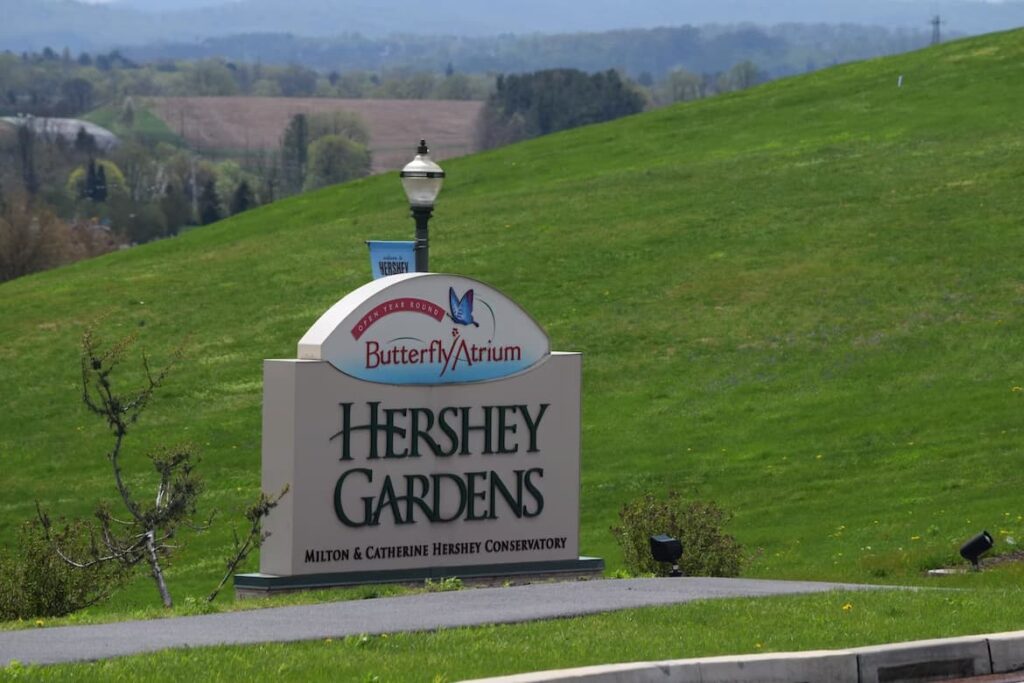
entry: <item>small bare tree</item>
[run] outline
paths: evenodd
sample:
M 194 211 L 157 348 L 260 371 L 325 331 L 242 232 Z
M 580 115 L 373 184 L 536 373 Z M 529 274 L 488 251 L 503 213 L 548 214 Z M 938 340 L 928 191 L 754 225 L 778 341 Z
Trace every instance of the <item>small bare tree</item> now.
M 132 391 L 120 391 L 114 387 L 111 375 L 135 340 L 133 336 L 125 338 L 106 351 L 100 351 L 90 329 L 83 335 L 81 360 L 82 382 L 82 399 L 87 408 L 105 421 L 115 441 L 107 456 L 111 466 L 116 487 L 127 516 L 123 519 L 115 516 L 109 503 L 102 502 L 95 511 L 96 522 L 89 529 L 92 550 L 84 557 L 72 557 L 50 532 L 52 522 L 40 508 L 39 518 L 57 554 L 67 563 L 80 568 L 88 568 L 104 562 L 119 562 L 129 569 L 141 563 L 147 564 L 165 607 L 172 607 L 172 599 L 165 580 L 162 562 L 174 549 L 170 542 L 181 526 L 202 527 L 193 523 L 197 499 L 204 486 L 196 472 L 193 447 L 186 445 L 160 450 L 148 456 L 157 474 L 156 491 L 151 503 L 136 496 L 126 481 L 122 465 L 125 438 L 181 354 L 180 349 L 166 368 L 157 373 L 152 372 L 146 354 L 141 355 L 145 378 L 142 387 Z
M 281 499 L 289 490 L 287 483 L 276 496 L 270 496 L 262 492 L 257 501 L 246 509 L 244 515 L 249 524 L 248 530 L 244 540 L 238 536 L 237 530 L 233 530 L 234 547 L 232 556 L 226 560 L 226 571 L 219 583 L 207 597 L 207 602 L 212 602 L 243 561 L 255 550 L 257 550 L 271 534 L 263 529 L 263 522 L 272 509 L 276 507 Z
M 133 391 L 116 390 L 111 375 L 135 340 L 134 336 L 126 337 L 106 351 L 101 351 L 91 329 L 83 335 L 81 355 L 82 399 L 88 410 L 105 421 L 115 442 L 107 455 L 121 502 L 127 514 L 124 519 L 115 516 L 109 503 L 101 502 L 95 512 L 95 522 L 88 524 L 78 520 L 56 532 L 48 515 L 37 504 L 37 514 L 47 542 L 64 563 L 83 570 L 92 570 L 106 563 L 120 563 L 125 574 L 136 566 L 147 566 L 165 607 L 172 607 L 172 600 L 164 575 L 163 562 L 176 547 L 170 542 L 182 527 L 203 530 L 209 527 L 212 517 L 199 524 L 194 523 L 197 500 L 203 489 L 203 482 L 195 471 L 196 458 L 192 445 L 183 445 L 159 450 L 148 455 L 157 475 L 155 495 L 151 503 L 139 498 L 126 481 L 122 465 L 125 438 L 181 354 L 180 347 L 173 355 L 171 362 L 158 373 L 152 372 L 147 355 L 141 354 L 145 380 L 141 387 Z M 263 520 L 289 490 L 287 486 L 275 496 L 263 494 L 244 512 L 249 527 L 243 539 L 233 530 L 234 546 L 231 556 L 225 561 L 227 571 L 207 600 L 212 601 L 240 565 L 270 534 L 263 530 Z

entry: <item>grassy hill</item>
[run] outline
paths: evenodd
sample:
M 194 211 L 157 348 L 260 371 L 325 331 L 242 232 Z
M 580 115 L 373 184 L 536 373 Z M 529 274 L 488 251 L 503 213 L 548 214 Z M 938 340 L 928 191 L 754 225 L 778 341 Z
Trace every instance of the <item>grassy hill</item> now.
M 179 136 L 170 129 L 166 123 L 144 106 L 138 106 L 135 112 L 135 119 L 131 126 L 126 126 L 120 117 L 121 113 L 119 108 L 114 106 L 104 106 L 86 114 L 84 119 L 103 127 L 123 138 L 134 134 L 152 143 L 162 142 L 175 146 L 180 146 L 184 143 Z
M 621 562 L 609 529 L 622 502 L 647 490 L 677 489 L 736 511 L 732 532 L 757 555 L 745 573 L 752 576 L 917 582 L 924 568 L 953 562 L 960 541 L 986 527 L 1005 553 L 1023 536 L 1021 411 L 1024 406 L 1024 192 L 1024 132 L 1019 123 L 1024 104 L 1024 32 L 1013 32 L 947 44 L 926 51 L 851 65 L 444 163 L 449 178 L 432 221 L 432 267 L 484 279 L 523 304 L 548 329 L 555 349 L 584 351 L 582 551 Z M 200 595 L 214 582 L 229 535 L 227 518 L 257 491 L 259 480 L 261 358 L 294 357 L 297 339 L 335 301 L 369 278 L 364 238 L 409 239 L 413 226 L 395 173 L 291 199 L 179 237 L 0 285 L 0 539 L 9 545 L 16 522 L 33 516 L 35 499 L 54 513 L 85 515 L 98 497 L 113 498 L 105 430 L 79 405 L 77 345 L 84 326 L 96 320 L 108 337 L 136 331 L 158 365 L 185 336 L 189 353 L 150 408 L 128 448 L 136 454 L 157 443 L 190 440 L 202 448 L 207 506 L 226 513 L 213 531 L 190 539 L 168 579 L 174 596 Z M 142 579 L 104 610 L 155 602 L 155 591 Z M 1015 585 L 1024 573 L 1010 566 L 962 580 L 972 584 Z

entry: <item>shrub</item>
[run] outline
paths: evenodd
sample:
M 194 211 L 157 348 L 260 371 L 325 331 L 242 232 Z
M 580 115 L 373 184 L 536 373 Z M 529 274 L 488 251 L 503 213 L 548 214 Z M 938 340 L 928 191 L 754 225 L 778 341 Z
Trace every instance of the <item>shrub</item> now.
M 20 530 L 16 550 L 11 549 L 0 557 L 0 619 L 9 620 L 36 617 L 53 617 L 66 615 L 105 599 L 120 583 L 123 575 L 119 567 L 102 564 L 83 570 L 70 566 L 55 553 L 52 545 L 47 540 L 39 521 L 25 522 Z M 89 551 L 83 547 L 74 549 L 85 554 Z M 76 538 L 88 538 L 75 530 Z M 63 541 L 70 542 L 70 535 L 61 537 Z
M 430 579 L 425 579 L 425 588 L 427 592 L 445 592 L 462 590 L 463 586 L 462 580 L 457 577 L 445 577 L 434 581 Z
M 733 516 L 712 502 L 693 501 L 686 504 L 676 492 L 670 492 L 666 500 L 657 500 L 651 492 L 624 505 L 620 511 L 620 525 L 611 529 L 622 549 L 627 568 L 633 575 L 650 574 L 666 577 L 671 569 L 670 565 L 653 561 L 648 540 L 652 535 L 667 534 L 681 540 L 683 555 L 679 562 L 683 574 L 689 576 L 738 576 L 743 560 L 742 548 L 733 536 L 724 533 L 723 528 Z

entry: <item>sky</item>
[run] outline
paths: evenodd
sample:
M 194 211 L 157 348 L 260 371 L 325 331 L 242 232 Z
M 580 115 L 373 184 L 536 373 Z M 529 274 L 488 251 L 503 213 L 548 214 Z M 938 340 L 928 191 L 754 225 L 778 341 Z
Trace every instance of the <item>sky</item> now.
M 78 0 L 87 4 L 109 4 L 117 2 L 124 4 L 131 4 L 140 8 L 151 8 L 159 6 L 166 5 L 166 1 L 156 0 Z M 230 2 L 236 2 L 241 0 L 188 0 L 176 3 L 180 6 L 185 5 L 194 6 L 226 4 Z M 930 2 L 936 4 L 934 0 L 886 0 L 894 3 L 913 2 L 920 4 L 926 4 Z M 1001 4 L 1007 0 L 968 0 L 966 1 L 993 4 Z M 282 4 L 287 4 L 287 0 L 281 0 Z

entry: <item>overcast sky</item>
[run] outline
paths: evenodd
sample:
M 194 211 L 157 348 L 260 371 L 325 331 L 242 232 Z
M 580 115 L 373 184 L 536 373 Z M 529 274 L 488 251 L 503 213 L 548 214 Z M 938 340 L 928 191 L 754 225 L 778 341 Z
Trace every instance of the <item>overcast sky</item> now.
M 142 8 L 159 6 L 167 4 L 158 0 L 78 0 L 90 4 L 101 4 L 117 2 L 124 4 L 130 4 Z M 177 4 L 192 6 L 225 4 L 231 2 L 236 2 L 240 0 L 188 0 Z M 884 0 L 893 3 L 915 2 L 922 4 L 930 3 L 934 5 L 941 5 L 941 2 L 936 2 L 936 0 Z M 966 0 L 972 2 L 983 2 L 997 4 L 1007 0 Z M 286 5 L 288 0 L 281 0 L 281 5 Z

